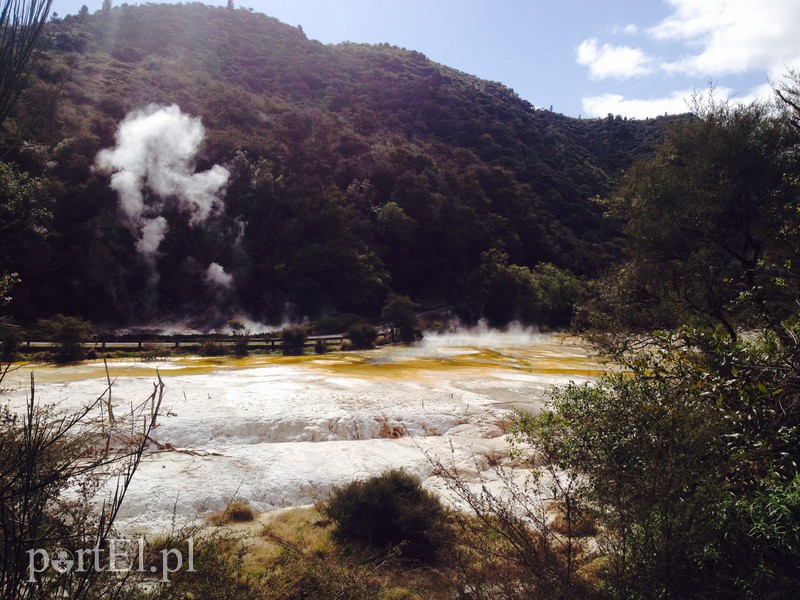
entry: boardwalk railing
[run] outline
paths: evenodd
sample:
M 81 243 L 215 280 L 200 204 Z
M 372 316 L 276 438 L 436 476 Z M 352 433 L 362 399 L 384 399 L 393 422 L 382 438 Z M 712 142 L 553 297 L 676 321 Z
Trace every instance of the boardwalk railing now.
M 205 335 L 177 335 L 175 336 L 148 336 L 140 338 L 106 339 L 100 337 L 81 343 L 84 348 L 100 351 L 158 349 L 182 349 L 198 348 L 206 344 L 216 344 L 222 346 L 234 346 L 242 343 L 243 338 L 239 336 Z M 283 338 L 267 335 L 249 335 L 247 339 L 247 349 L 279 349 L 283 347 Z M 314 346 L 319 339 L 326 343 L 341 343 L 346 338 L 346 334 L 332 334 L 328 335 L 308 336 L 305 341 L 305 346 Z M 57 346 L 56 342 L 48 341 L 27 340 L 21 345 L 29 351 L 34 351 L 38 349 L 47 349 Z M 387 332 L 379 331 L 379 339 L 387 336 Z

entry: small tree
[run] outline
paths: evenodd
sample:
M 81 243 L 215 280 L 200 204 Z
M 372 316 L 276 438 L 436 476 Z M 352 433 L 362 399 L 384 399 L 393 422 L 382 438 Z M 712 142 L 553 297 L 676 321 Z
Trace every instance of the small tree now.
M 82 344 L 86 341 L 91 327 L 90 323 L 78 318 L 59 315 L 39 322 L 39 326 L 56 346 L 55 361 L 63 363 L 81 360 L 84 355 Z
M 422 336 L 419 330 L 419 320 L 415 311 L 419 309 L 419 304 L 414 302 L 407 296 L 391 294 L 382 310 L 381 320 L 389 326 L 393 343 L 398 340 L 405 343 L 414 342 Z

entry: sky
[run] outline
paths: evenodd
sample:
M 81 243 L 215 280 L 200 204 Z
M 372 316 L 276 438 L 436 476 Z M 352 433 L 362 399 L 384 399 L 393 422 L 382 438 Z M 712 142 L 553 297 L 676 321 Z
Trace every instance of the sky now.
M 715 87 L 715 97 L 747 102 L 757 98 L 771 98 L 771 84 L 779 84 L 790 68 L 800 68 L 800 0 L 549 0 L 248 0 L 235 0 L 236 8 L 251 8 L 303 29 L 307 37 L 327 44 L 345 41 L 364 43 L 387 43 L 423 53 L 432 60 L 485 79 L 501 82 L 537 107 L 549 109 L 572 117 L 604 117 L 610 113 L 636 119 L 689 111 L 692 95 Z M 103 0 L 54 0 L 53 9 L 60 16 L 77 13 L 84 3 L 92 13 L 99 9 Z M 207 4 L 225 5 L 228 0 L 206 0 Z

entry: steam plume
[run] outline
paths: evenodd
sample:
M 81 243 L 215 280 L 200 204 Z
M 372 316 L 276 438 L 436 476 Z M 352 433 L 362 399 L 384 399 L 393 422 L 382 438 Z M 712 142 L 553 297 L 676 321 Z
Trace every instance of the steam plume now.
M 233 275 L 226 273 L 223 267 L 217 263 L 213 261 L 206 270 L 205 279 L 207 283 L 215 287 L 225 290 L 229 290 L 233 287 L 234 281 Z
M 222 204 L 221 195 L 230 173 L 218 164 L 206 172 L 195 173 L 193 160 L 205 136 L 204 129 L 199 118 L 184 114 L 176 104 L 167 107 L 151 105 L 144 109 L 130 113 L 121 123 L 117 131 L 115 148 L 102 150 L 97 157 L 97 166 L 101 169 L 114 171 L 110 185 L 118 194 L 120 211 L 129 225 L 138 235 L 137 249 L 154 267 L 156 252 L 167 231 L 167 220 L 160 215 L 165 199 L 172 198 L 177 200 L 180 210 L 188 214 L 191 225 L 200 225 L 218 211 Z

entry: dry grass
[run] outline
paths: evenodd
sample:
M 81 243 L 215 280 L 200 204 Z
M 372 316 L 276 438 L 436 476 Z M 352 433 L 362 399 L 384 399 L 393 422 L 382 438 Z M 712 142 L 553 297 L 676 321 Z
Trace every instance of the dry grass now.
M 315 508 L 295 508 L 287 510 L 268 514 L 260 531 L 260 535 L 266 542 L 266 547 L 277 555 L 283 547 L 282 541 L 288 541 L 304 552 L 321 557 L 331 553 L 333 546 L 331 535 L 333 525 Z

